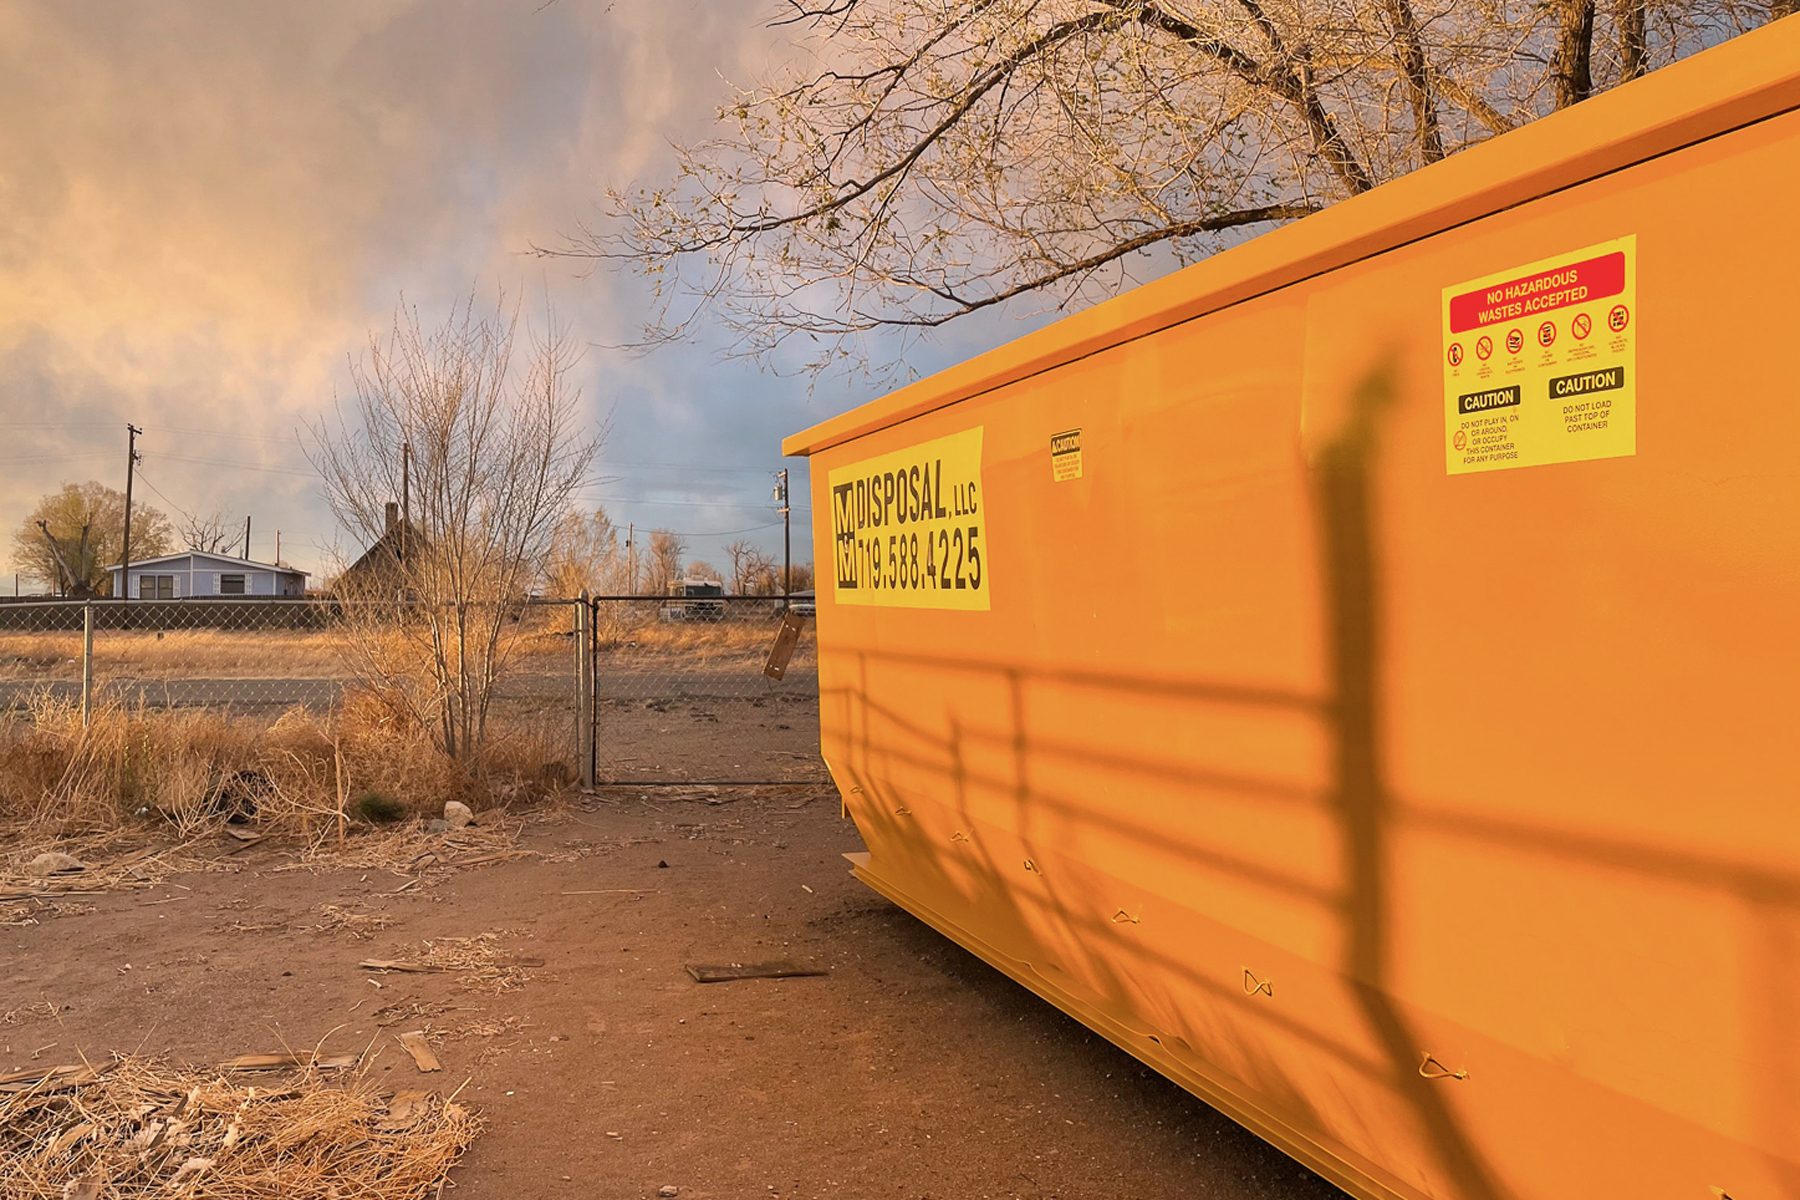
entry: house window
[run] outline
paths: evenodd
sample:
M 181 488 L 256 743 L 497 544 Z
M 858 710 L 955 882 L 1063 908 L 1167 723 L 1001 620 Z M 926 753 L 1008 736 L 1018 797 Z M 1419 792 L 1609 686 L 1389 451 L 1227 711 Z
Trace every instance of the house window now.
M 137 578 L 139 586 L 139 598 L 153 600 L 173 600 L 175 596 L 175 575 L 139 575 Z
M 246 576 L 242 574 L 221 574 L 219 580 L 220 595 L 229 595 L 241 596 L 246 594 Z

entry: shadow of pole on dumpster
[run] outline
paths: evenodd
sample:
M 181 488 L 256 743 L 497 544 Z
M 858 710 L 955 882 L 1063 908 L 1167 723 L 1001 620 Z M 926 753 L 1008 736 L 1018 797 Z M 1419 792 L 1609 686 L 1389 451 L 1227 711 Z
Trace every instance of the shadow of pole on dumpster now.
M 1321 534 L 1333 729 L 1332 799 L 1341 832 L 1344 861 L 1345 974 L 1372 1029 L 1395 1068 L 1395 1089 L 1414 1111 L 1447 1176 L 1468 1200 L 1497 1200 L 1502 1194 L 1489 1169 L 1458 1123 L 1440 1091 L 1447 1082 L 1428 1079 L 1410 1065 L 1421 1062 L 1422 1050 L 1388 991 L 1391 970 L 1387 886 L 1388 832 L 1395 818 L 1382 764 L 1381 585 L 1376 518 L 1375 469 L 1381 423 L 1398 394 L 1392 366 L 1378 366 L 1358 385 L 1341 432 L 1321 447 L 1314 465 L 1314 492 Z

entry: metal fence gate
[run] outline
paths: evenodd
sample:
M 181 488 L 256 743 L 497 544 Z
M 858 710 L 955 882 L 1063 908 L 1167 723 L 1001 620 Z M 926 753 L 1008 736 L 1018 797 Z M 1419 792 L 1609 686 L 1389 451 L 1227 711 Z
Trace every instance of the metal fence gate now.
M 597 783 L 683 784 L 814 783 L 826 780 L 820 757 L 817 661 L 809 618 L 781 680 L 764 675 L 764 666 L 783 619 L 782 598 L 721 596 L 676 598 L 612 596 L 592 600 L 594 660 L 594 778 Z M 794 610 L 810 617 L 810 607 Z

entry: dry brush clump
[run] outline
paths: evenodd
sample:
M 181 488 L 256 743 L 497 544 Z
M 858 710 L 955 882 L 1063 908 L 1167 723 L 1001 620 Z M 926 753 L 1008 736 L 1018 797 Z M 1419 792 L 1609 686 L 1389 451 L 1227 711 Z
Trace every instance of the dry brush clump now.
M 236 717 L 222 709 L 155 709 L 118 703 L 101 704 L 85 726 L 77 705 L 45 697 L 23 710 L 0 715 L 0 824 L 61 837 L 114 829 L 135 819 L 161 821 L 183 838 L 228 821 L 251 821 L 268 830 L 304 832 L 320 840 L 361 821 L 387 821 L 439 811 L 452 798 L 481 809 L 496 800 L 532 800 L 554 791 L 568 776 L 542 730 L 523 729 L 493 738 L 478 760 L 445 756 L 404 706 L 370 688 L 348 691 L 336 710 L 325 715 L 294 707 L 272 721 Z
M 362 1075 L 338 1084 L 315 1069 L 247 1084 L 213 1073 L 181 1069 L 153 1059 L 121 1057 L 102 1067 L 46 1070 L 43 1080 L 9 1080 L 0 1090 L 0 1200 L 40 1200 L 45 1197 L 206 1197 L 210 1200 L 289 1200 L 362 1197 L 372 1200 L 411 1200 L 436 1194 L 479 1130 L 479 1119 L 464 1105 L 415 1092 L 385 1097 Z

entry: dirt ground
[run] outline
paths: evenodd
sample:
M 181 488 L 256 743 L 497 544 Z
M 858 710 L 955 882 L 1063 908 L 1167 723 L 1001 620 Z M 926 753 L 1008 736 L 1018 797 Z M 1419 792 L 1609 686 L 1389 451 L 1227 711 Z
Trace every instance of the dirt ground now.
M 372 1075 L 386 1087 L 462 1088 L 487 1125 L 452 1180 L 462 1197 L 635 1200 L 672 1185 L 688 1200 L 758 1197 L 944 1200 L 1154 1197 L 1309 1200 L 1341 1193 L 850 879 L 840 854 L 861 847 L 827 790 L 799 786 L 755 789 L 628 789 L 606 792 L 526 826 L 520 857 L 422 877 L 379 870 L 283 870 L 293 853 L 266 842 L 230 859 L 235 871 L 174 875 L 156 888 L 83 898 L 89 910 L 0 929 L 0 1071 L 129 1049 L 199 1064 L 285 1048 L 373 1051 Z M 424 940 L 488 935 L 513 966 L 498 975 L 371 973 L 359 960 L 416 957 Z M 828 970 L 824 977 L 695 984 L 687 965 L 784 958 Z M 426 1028 L 445 1070 L 422 1076 L 392 1035 Z

